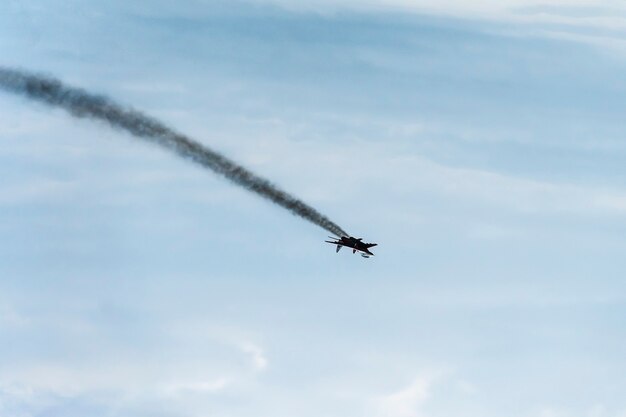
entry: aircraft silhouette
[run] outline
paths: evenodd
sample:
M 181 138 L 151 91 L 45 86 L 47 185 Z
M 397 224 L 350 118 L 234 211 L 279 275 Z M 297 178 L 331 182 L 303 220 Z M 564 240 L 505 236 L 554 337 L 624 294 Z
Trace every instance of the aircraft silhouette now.
M 324 242 L 329 243 L 336 245 L 336 253 L 344 246 L 352 249 L 353 253 L 360 252 L 362 257 L 367 258 L 375 255 L 368 249 L 378 244 L 374 243 L 366 243 L 362 242 L 362 238 L 357 238 L 349 236 L 343 236 L 338 238 L 334 237 L 328 237 L 334 240 Z

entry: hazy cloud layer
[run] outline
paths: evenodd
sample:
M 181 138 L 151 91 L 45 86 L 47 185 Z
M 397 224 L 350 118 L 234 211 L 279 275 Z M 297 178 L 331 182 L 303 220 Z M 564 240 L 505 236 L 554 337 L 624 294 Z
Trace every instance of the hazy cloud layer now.
M 513 2 L 442 3 L 266 2 L 104 2 L 37 0 L 26 2 L 0 2 L 0 48 L 3 64 L 40 69 L 138 107 L 299 193 L 379 247 L 370 262 L 324 245 L 324 232 L 167 153 L 121 134 L 10 95 L 0 94 L 0 372 L 0 413 L 1 417 L 166 416 L 291 417 L 510 416 L 622 417 L 626 408 L 624 347 L 625 194 L 624 63 L 621 48 L 621 5 L 612 4 Z

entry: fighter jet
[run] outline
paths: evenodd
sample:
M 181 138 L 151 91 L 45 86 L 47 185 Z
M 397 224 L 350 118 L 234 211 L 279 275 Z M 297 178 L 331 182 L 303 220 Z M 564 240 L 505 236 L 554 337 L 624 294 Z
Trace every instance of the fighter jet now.
M 352 249 L 353 253 L 359 251 L 362 257 L 367 258 L 374 255 L 369 249 L 370 248 L 378 245 L 375 243 L 366 243 L 362 242 L 362 238 L 356 238 L 348 236 L 343 236 L 339 238 L 332 237 L 328 237 L 333 241 L 325 241 L 326 243 L 330 243 L 336 245 L 336 253 L 344 246 Z

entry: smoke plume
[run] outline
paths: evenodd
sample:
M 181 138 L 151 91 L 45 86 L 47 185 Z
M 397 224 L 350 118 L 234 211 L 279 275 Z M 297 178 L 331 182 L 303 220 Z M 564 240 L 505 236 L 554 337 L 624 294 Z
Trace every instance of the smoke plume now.
M 259 195 L 338 236 L 348 236 L 343 229 L 309 205 L 277 187 L 267 180 L 257 175 L 240 165 L 194 140 L 170 128 L 161 122 L 140 112 L 121 105 L 108 98 L 90 93 L 82 89 L 65 85 L 56 79 L 10 68 L 0 67 L 0 88 L 67 111 L 73 116 L 80 118 L 89 118 L 104 121 L 113 127 L 127 131 L 134 136 L 162 146 L 219 174 L 236 184 Z

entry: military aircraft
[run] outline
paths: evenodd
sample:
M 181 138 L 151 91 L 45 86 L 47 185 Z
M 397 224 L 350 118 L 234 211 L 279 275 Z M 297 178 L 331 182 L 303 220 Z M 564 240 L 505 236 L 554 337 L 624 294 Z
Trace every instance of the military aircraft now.
M 367 258 L 374 255 L 369 249 L 370 248 L 378 245 L 375 243 L 366 243 L 362 242 L 362 238 L 356 238 L 348 236 L 343 236 L 339 238 L 332 237 L 328 237 L 333 241 L 325 241 L 326 243 L 330 243 L 336 245 L 336 253 L 344 246 L 352 249 L 353 253 L 360 252 L 362 257 Z

